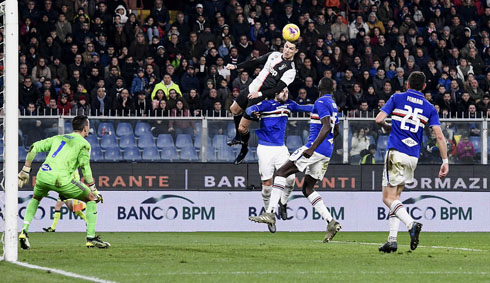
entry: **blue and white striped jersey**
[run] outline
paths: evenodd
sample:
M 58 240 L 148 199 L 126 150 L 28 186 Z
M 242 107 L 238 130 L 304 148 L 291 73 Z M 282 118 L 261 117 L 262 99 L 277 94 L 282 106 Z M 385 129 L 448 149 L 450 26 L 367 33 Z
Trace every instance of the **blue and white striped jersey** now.
M 337 119 L 338 113 L 337 106 L 333 99 L 331 94 L 326 94 L 316 100 L 311 114 L 310 125 L 310 132 L 308 141 L 306 147 L 310 148 L 312 144 L 318 136 L 322 126 L 321 118 L 322 119 L 325 117 L 330 116 L 331 131 L 330 132 L 322 143 L 318 147 L 315 151 L 316 152 L 323 155 L 327 157 L 331 157 L 333 149 L 334 131 L 335 125 L 339 123 L 338 118 Z
M 417 91 L 409 89 L 407 92 L 395 94 L 390 98 L 381 110 L 392 117 L 392 126 L 388 141 L 387 149 L 393 149 L 418 158 L 420 154 L 420 150 L 423 139 L 423 133 L 426 125 L 431 126 L 440 125 L 438 114 L 433 105 L 425 99 L 423 94 Z
M 293 112 L 311 112 L 313 108 L 312 105 L 299 105 L 292 100 L 288 100 L 283 104 L 274 100 L 266 100 L 251 106 L 246 109 L 246 113 L 252 117 L 252 112 L 257 112 L 261 113 L 260 128 L 255 131 L 258 138 L 258 143 L 262 145 L 275 146 L 283 146 L 284 144 L 287 123 L 289 115 Z

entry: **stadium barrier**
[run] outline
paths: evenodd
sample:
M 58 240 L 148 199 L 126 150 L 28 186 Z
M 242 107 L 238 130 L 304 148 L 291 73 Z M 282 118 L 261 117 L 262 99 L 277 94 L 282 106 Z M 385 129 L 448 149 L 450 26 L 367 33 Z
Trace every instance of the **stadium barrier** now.
M 262 212 L 262 200 L 259 192 L 232 192 L 169 191 L 165 192 L 149 191 L 138 192 L 132 191 L 104 192 L 105 202 L 98 205 L 98 216 L 97 230 L 101 232 L 118 232 L 122 231 L 147 232 L 236 231 L 267 231 L 267 225 L 249 222 L 248 217 Z M 405 192 L 401 199 L 414 219 L 424 224 L 424 231 L 465 232 L 473 231 L 490 232 L 490 206 L 490 192 Z M 347 195 L 343 192 L 320 192 L 333 217 L 340 221 L 344 231 L 386 231 L 388 227 L 388 209 L 382 204 L 380 192 L 351 192 Z M 289 221 L 280 220 L 276 223 L 278 231 L 324 231 L 325 223 L 311 205 L 298 191 L 291 196 L 288 206 Z M 56 195 L 52 194 L 42 202 L 30 227 L 30 232 L 40 232 L 43 227 L 50 227 L 53 218 Z M 61 218 L 56 230 L 58 232 L 85 232 L 85 222 L 63 207 Z M 32 192 L 19 192 L 19 230 L 20 230 L 28 201 L 32 197 Z M 400 224 L 400 230 L 405 231 L 404 226 Z
M 247 191 L 260 190 L 260 177 L 258 171 L 258 165 L 253 163 L 248 164 L 232 165 L 228 163 L 215 163 L 211 165 L 207 163 L 120 163 L 116 166 L 112 163 L 93 163 L 92 168 L 97 188 L 102 191 Z M 434 191 L 447 192 L 457 191 L 490 192 L 489 180 L 490 172 L 490 167 L 483 165 L 452 165 L 448 176 L 443 179 L 438 179 L 439 165 L 419 165 L 415 173 L 415 182 L 406 185 L 406 191 Z M 339 164 L 330 166 L 322 181 L 318 182 L 317 190 L 322 191 L 381 191 L 381 182 L 383 165 L 370 165 L 356 166 Z M 296 175 L 296 190 L 302 187 L 304 176 L 303 172 Z M 35 177 L 33 173 L 30 182 L 21 189 L 24 191 L 32 191 Z M 36 173 L 41 163 L 34 163 L 32 171 Z M 23 165 L 19 164 L 19 171 Z
M 107 161 L 118 162 L 123 161 L 190 162 L 232 162 L 239 151 L 239 147 L 229 148 L 225 143 L 236 135 L 232 117 L 91 117 L 91 131 L 90 140 L 94 154 L 92 160 L 98 162 Z M 375 123 L 374 118 L 340 117 L 341 134 L 334 143 L 334 151 L 331 164 L 359 164 L 362 156 L 352 149 L 352 141 L 359 129 L 366 128 L 368 143 L 376 145 L 375 164 L 382 164 L 386 150 L 387 136 Z M 450 163 L 463 162 L 457 157 L 456 150 L 457 144 L 464 136 L 468 136 L 474 147 L 474 152 L 469 163 L 480 164 L 488 164 L 488 156 L 490 152 L 490 142 L 488 135 L 489 118 L 465 119 L 441 119 L 441 126 L 446 137 L 450 139 L 449 148 L 451 153 Z M 24 150 L 35 141 L 42 138 L 71 131 L 71 116 L 21 116 L 20 121 L 20 149 Z M 286 144 L 291 152 L 307 141 L 309 132 L 309 118 L 294 117 L 289 119 L 287 130 Z M 434 150 L 429 127 L 426 127 L 419 164 L 440 164 L 440 158 L 437 149 Z M 253 134 L 250 141 L 251 150 L 244 162 L 254 163 L 257 161 L 256 151 L 257 137 Z M 252 123 L 251 132 L 258 128 L 259 123 Z M 19 154 L 19 159 L 25 158 Z

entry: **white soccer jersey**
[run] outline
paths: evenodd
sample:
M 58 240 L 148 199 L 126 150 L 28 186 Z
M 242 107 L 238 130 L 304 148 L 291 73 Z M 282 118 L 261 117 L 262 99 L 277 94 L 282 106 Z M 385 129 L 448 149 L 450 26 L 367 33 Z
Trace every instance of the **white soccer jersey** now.
M 249 92 L 252 93 L 261 91 L 261 89 L 270 89 L 276 86 L 281 79 L 287 86 L 294 81 L 296 75 L 296 71 L 295 66 L 293 61 L 287 60 L 283 60 L 281 52 L 271 52 L 264 66 L 256 78 L 252 82 L 249 86 Z

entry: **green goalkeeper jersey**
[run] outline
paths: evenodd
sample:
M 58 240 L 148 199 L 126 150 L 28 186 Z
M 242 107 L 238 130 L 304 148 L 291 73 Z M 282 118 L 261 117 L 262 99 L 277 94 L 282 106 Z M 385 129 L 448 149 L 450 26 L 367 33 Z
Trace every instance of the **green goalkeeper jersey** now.
M 47 184 L 59 187 L 66 185 L 72 181 L 74 172 L 80 166 L 86 183 L 92 183 L 93 179 L 90 164 L 90 151 L 91 147 L 88 141 L 79 134 L 75 133 L 70 134 L 59 135 L 39 141 L 33 144 L 30 153 L 45 152 L 49 152 L 47 157 L 39 170 L 37 174 L 37 179 Z

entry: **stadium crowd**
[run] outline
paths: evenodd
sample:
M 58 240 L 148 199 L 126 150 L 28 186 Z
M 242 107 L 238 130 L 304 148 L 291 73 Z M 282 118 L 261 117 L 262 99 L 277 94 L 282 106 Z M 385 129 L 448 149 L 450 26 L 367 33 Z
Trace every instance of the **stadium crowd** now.
M 317 83 L 323 76 L 336 80 L 335 99 L 340 111 L 351 117 L 374 117 L 393 93 L 405 90 L 407 77 L 413 71 L 422 70 L 427 78 L 426 98 L 434 104 L 442 117 L 478 118 L 490 116 L 490 1 L 472 0 L 413 0 L 409 1 L 333 0 L 201 0 L 170 1 L 156 0 L 20 0 L 20 23 L 19 108 L 24 115 L 66 115 L 75 113 L 99 116 L 227 116 L 230 106 L 241 90 L 246 87 L 261 69 L 228 71 L 224 66 L 254 59 L 271 51 L 281 51 L 284 43 L 281 32 L 285 24 L 294 23 L 301 28 L 299 51 L 296 56 L 297 79 L 290 86 L 291 98 L 302 104 L 312 103 L 318 98 Z M 367 126 L 363 131 L 352 129 L 357 140 L 353 155 L 358 155 L 360 149 L 366 149 L 366 136 L 377 138 L 376 128 Z M 464 136 L 480 135 L 468 130 Z
M 358 1 L 276 0 L 230 0 L 182 1 L 172 19 L 163 0 L 149 2 L 114 0 L 21 0 L 20 4 L 20 108 L 27 115 L 38 113 L 58 114 L 76 112 L 97 115 L 224 115 L 241 89 L 247 86 L 259 70 L 228 71 L 223 67 L 228 63 L 236 64 L 282 48 L 281 28 L 288 23 L 295 23 L 301 28 L 300 49 L 296 59 L 297 80 L 291 87 L 292 98 L 301 103 L 312 103 L 318 96 L 316 85 L 323 76 L 337 80 L 336 100 L 340 110 L 352 116 L 372 116 L 394 92 L 404 90 L 407 76 L 414 70 L 422 70 L 427 76 L 426 98 L 436 105 L 442 116 L 477 117 L 490 113 L 490 3 L 486 1 L 419 1 L 378 1 L 364 0 Z M 151 10 L 142 20 L 137 8 Z

